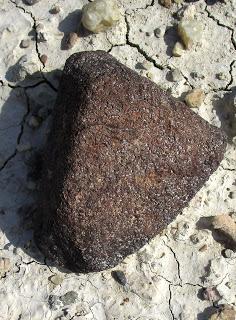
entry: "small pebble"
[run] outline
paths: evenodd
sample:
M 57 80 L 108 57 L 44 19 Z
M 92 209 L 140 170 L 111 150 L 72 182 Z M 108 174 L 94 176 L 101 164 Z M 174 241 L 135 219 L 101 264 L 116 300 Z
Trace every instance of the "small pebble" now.
M 4 273 L 9 271 L 11 267 L 11 262 L 9 258 L 1 257 L 0 260 L 0 273 Z
M 183 78 L 182 74 L 181 74 L 180 70 L 176 69 L 174 69 L 173 71 L 172 69 L 171 76 L 173 82 L 178 82 L 182 80 Z
M 78 36 L 77 33 L 73 32 L 71 32 L 67 35 L 65 43 L 65 48 L 68 50 L 74 47 L 74 46 L 78 40 Z
M 117 270 L 116 271 L 112 271 L 111 274 L 111 275 L 115 281 L 119 283 L 120 285 L 125 286 L 127 284 L 127 280 L 125 275 L 123 271 Z
M 193 244 L 195 244 L 199 243 L 199 239 L 197 235 L 195 234 L 194 234 L 190 236 L 190 240 L 191 240 Z
M 190 49 L 193 45 L 194 43 L 202 41 L 201 40 L 203 31 L 203 27 L 201 23 L 199 21 L 195 20 L 184 20 L 186 19 L 182 20 L 181 21 L 178 26 L 178 31 L 179 35 L 181 38 L 183 43 L 187 49 Z
M 59 6 L 57 5 L 56 5 L 52 7 L 49 12 L 52 14 L 58 14 L 60 11 L 61 10 Z
M 30 45 L 30 40 L 28 39 L 24 39 L 26 40 L 22 40 L 20 44 L 20 47 L 23 48 L 28 48 Z
M 167 8 L 170 8 L 172 5 L 172 0 L 159 0 L 161 5 Z
M 30 143 L 24 143 L 26 144 L 21 143 L 23 144 L 18 144 L 16 147 L 17 151 L 20 152 L 24 152 L 30 150 L 32 147 Z
M 207 250 L 207 245 L 205 244 L 198 250 L 201 252 L 203 252 Z
M 183 52 L 184 54 L 185 49 L 183 45 L 179 42 L 175 42 L 177 43 L 175 44 L 172 52 L 173 56 L 178 57 L 182 56 Z
M 62 305 L 70 305 L 76 302 L 77 298 L 78 298 L 78 294 L 74 291 L 70 291 L 59 297 L 60 301 L 64 304 Z
M 222 253 L 225 258 L 235 258 L 236 255 L 235 255 L 234 251 L 229 249 L 224 249 Z
M 29 5 L 33 5 L 40 1 L 41 0 L 25 0 L 25 3 Z
M 160 28 L 156 28 L 154 31 L 154 33 L 155 37 L 160 38 L 162 33 L 161 29 Z
M 38 118 L 34 116 L 31 116 L 28 121 L 28 125 L 32 128 L 37 128 L 40 124 L 40 122 Z
M 201 105 L 204 101 L 205 97 L 205 95 L 202 89 L 199 88 L 195 88 L 186 95 L 185 100 L 186 104 L 191 108 L 195 108 L 201 106 Z
M 233 307 L 229 305 L 222 305 L 217 309 L 216 313 L 210 316 L 209 320 L 235 320 L 236 315 L 236 311 L 235 311 L 234 307 Z
M 208 301 L 215 302 L 221 299 L 221 297 L 217 289 L 213 287 L 209 287 L 204 289 L 202 295 L 203 295 L 203 299 Z
M 63 282 L 63 278 L 59 275 L 55 274 L 56 275 L 53 275 L 49 277 L 49 281 L 53 283 L 55 285 L 59 285 Z
M 191 77 L 196 80 L 200 80 L 205 78 L 205 76 L 196 71 L 194 71 L 190 73 Z
M 48 59 L 48 56 L 44 54 L 40 56 L 40 60 L 43 64 L 44 65 L 45 65 Z
M 236 246 L 236 224 L 234 220 L 233 220 L 231 216 L 224 214 L 223 215 L 219 215 L 214 217 L 212 223 L 213 228 L 217 230 L 219 232 L 223 234 L 230 239 L 235 246 Z
M 227 75 L 225 73 L 221 72 L 216 74 L 216 78 L 219 80 L 227 80 Z
M 121 17 L 120 11 L 115 0 L 94 0 L 93 2 L 89 2 L 88 4 L 83 7 L 82 22 L 83 26 L 88 30 L 92 32 L 97 33 L 105 31 L 113 26 L 117 24 Z

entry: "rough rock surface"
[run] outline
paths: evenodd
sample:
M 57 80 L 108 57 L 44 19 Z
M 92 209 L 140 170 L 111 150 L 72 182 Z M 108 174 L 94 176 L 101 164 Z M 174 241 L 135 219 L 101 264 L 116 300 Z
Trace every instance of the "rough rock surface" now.
M 235 119 L 236 91 L 235 30 L 236 4 L 235 0 L 213 2 L 202 0 L 192 3 L 173 4 L 169 10 L 163 7 L 155 0 L 116 0 L 124 15 L 118 25 L 103 33 L 86 35 L 80 34 L 79 40 L 71 50 L 61 50 L 62 39 L 70 32 L 77 32 L 81 10 L 88 0 L 57 0 L 56 4 L 62 9 L 54 16 L 49 11 L 55 4 L 55 0 L 40 1 L 31 6 L 20 0 L 0 0 L 0 40 L 1 44 L 0 61 L 0 153 L 2 157 L 0 175 L 0 258 L 10 258 L 11 269 L 0 278 L 0 318 L 4 320 L 122 320 L 206 320 L 219 309 L 214 307 L 225 304 L 236 305 L 236 257 L 228 254 L 223 256 L 224 246 L 214 239 L 214 232 L 198 227 L 199 219 L 229 213 L 236 222 L 236 187 L 235 183 L 236 161 L 236 123 Z M 50 127 L 51 115 L 62 68 L 67 58 L 74 52 L 99 49 L 106 50 L 123 63 L 144 76 L 149 78 L 178 99 L 182 100 L 191 89 L 199 87 L 205 91 L 206 98 L 201 106 L 193 110 L 210 123 L 225 131 L 230 140 L 223 161 L 217 170 L 184 210 L 165 230 L 136 253 L 128 257 L 114 269 L 124 272 L 127 282 L 126 286 L 122 286 L 114 280 L 110 270 L 97 273 L 82 274 L 68 273 L 53 266 L 49 261 L 39 254 L 32 239 L 32 206 L 38 187 L 38 172 L 29 172 L 29 158 L 43 148 Z M 179 12 L 191 6 L 195 8 L 195 18 L 205 24 L 201 45 L 182 52 L 181 57 L 172 57 L 173 45 L 179 41 L 177 26 L 179 22 Z M 12 71 L 18 69 L 20 57 L 27 55 L 27 60 L 18 70 L 28 70 L 27 82 L 12 82 Z M 221 298 L 216 304 L 200 298 L 199 290 L 215 287 Z M 78 299 L 65 307 L 60 298 L 73 291 L 78 293 Z M 174 83 L 170 74 L 175 69 L 180 70 L 183 79 Z M 41 121 L 36 128 L 28 125 L 32 115 Z M 57 286 L 49 280 L 54 274 L 64 280 Z M 21 41 L 30 38 L 30 46 L 24 49 L 20 47 Z M 49 57 L 45 68 L 38 58 L 44 54 Z M 19 152 L 15 149 L 19 143 L 22 148 L 31 145 L 31 150 Z M 39 24 L 45 25 L 41 31 L 33 28 Z M 40 41 L 42 32 L 48 41 Z M 34 36 L 39 32 L 39 40 Z M 35 67 L 39 74 L 35 75 Z
M 41 204 L 39 208 L 39 215 L 44 216 L 42 230 L 37 231 L 35 239 L 45 254 L 54 259 L 61 265 L 75 271 L 100 271 L 116 265 L 128 255 L 134 252 L 163 230 L 182 210 L 218 166 L 223 157 L 226 145 L 226 137 L 218 128 L 211 126 L 197 115 L 184 104 L 171 98 L 154 83 L 124 66 L 106 52 L 97 51 L 74 54 L 67 61 L 63 73 L 54 115 L 52 132 L 46 152 Z

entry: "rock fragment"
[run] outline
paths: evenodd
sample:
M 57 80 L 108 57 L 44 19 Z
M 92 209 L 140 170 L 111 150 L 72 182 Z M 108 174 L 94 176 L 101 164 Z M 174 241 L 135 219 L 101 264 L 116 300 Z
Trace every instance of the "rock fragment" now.
M 215 287 L 207 287 L 209 288 L 205 288 L 202 293 L 203 299 L 206 300 L 213 302 L 216 302 L 220 300 L 221 298 L 221 297 L 218 291 Z
M 111 274 L 115 281 L 117 281 L 120 285 L 125 286 L 127 284 L 127 280 L 125 275 L 123 271 L 117 270 L 113 271 L 112 270 Z
M 29 5 L 33 5 L 40 1 L 41 0 L 24 0 L 25 3 Z
M 22 48 L 28 48 L 30 45 L 30 40 L 29 39 L 25 39 L 21 41 L 20 46 Z
M 47 55 L 44 54 L 40 56 L 40 61 L 41 61 L 43 65 L 45 65 L 48 59 Z
M 205 95 L 202 89 L 199 88 L 195 88 L 186 95 L 185 100 L 186 104 L 190 107 L 192 108 L 196 108 L 200 106 L 204 102 L 205 96 Z
M 59 275 L 57 274 L 55 274 L 50 277 L 49 278 L 50 282 L 52 282 L 55 286 L 56 284 L 56 286 L 61 284 L 63 282 L 63 278 Z
M 181 74 L 180 70 L 176 69 L 172 70 L 171 74 L 171 78 L 173 82 L 178 82 L 182 80 L 183 78 L 182 74 Z
M 78 37 L 77 33 L 73 32 L 71 32 L 66 36 L 65 45 L 65 49 L 68 50 L 74 47 L 77 41 L 78 41 Z
M 60 6 L 56 5 L 52 7 L 49 12 L 52 14 L 58 14 L 61 10 Z
M 219 232 L 223 234 L 227 237 L 232 241 L 235 246 L 236 244 L 236 224 L 234 220 L 229 215 L 223 214 L 224 215 L 219 215 L 214 217 L 212 221 L 212 225 L 214 229 L 218 230 Z
M 183 45 L 179 42 L 176 42 L 175 44 L 172 52 L 173 56 L 178 57 L 182 56 L 183 52 L 184 54 L 185 49 Z
M 39 218 L 35 233 L 35 241 L 44 253 L 58 264 L 75 271 L 85 272 L 98 271 L 113 267 L 130 254 L 136 251 L 164 229 L 183 209 L 219 165 L 226 147 L 226 137 L 220 130 L 208 124 L 183 103 L 173 99 L 149 79 L 142 77 L 117 61 L 114 57 L 102 51 L 76 53 L 71 56 L 66 63 L 58 92 L 57 105 L 53 114 L 53 126 L 44 155 L 41 190 L 38 213 Z
M 2 275 L 9 271 L 11 267 L 11 262 L 9 258 L 1 257 L 0 260 L 0 275 Z
M 194 20 L 193 19 L 189 20 L 182 19 L 178 26 L 178 32 L 182 40 L 184 45 L 185 45 L 186 49 L 190 49 L 193 45 L 193 44 L 201 41 L 203 29 L 201 22 Z
M 95 1 L 89 3 L 83 7 L 82 22 L 83 26 L 87 29 L 92 32 L 97 33 L 105 31 L 115 25 L 119 20 L 121 16 L 120 13 L 119 9 L 115 0 L 93 0 Z
M 235 310 L 232 306 L 228 305 L 223 305 L 218 309 L 216 313 L 211 316 L 210 316 L 209 320 L 235 320 L 236 315 L 236 311 Z
M 170 8 L 171 7 L 173 3 L 172 4 L 172 0 L 159 0 L 160 4 L 163 6 L 167 8 Z

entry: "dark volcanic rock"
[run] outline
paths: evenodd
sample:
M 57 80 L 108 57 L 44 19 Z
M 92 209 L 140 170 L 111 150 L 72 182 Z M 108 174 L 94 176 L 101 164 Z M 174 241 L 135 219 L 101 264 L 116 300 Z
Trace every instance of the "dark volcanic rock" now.
M 183 103 L 176 101 L 163 91 L 154 83 L 126 67 L 104 51 L 76 53 L 67 60 L 61 82 L 54 115 L 54 123 L 45 155 L 40 210 L 42 221 L 38 223 L 35 239 L 42 251 L 57 263 L 72 270 L 81 272 L 98 271 L 117 265 L 124 258 L 140 248 L 167 226 L 188 203 L 220 163 L 226 146 L 226 138 L 220 130 L 210 125 L 192 111 Z

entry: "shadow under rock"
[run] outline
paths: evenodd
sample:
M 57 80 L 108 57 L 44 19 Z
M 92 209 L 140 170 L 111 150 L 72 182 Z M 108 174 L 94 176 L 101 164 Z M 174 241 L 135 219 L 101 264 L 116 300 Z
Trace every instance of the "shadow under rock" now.
M 67 42 L 68 34 L 72 32 L 77 33 L 78 37 L 82 38 L 87 37 L 92 34 L 92 33 L 84 28 L 81 22 L 82 16 L 82 10 L 78 9 L 68 14 L 68 15 L 65 19 L 60 22 L 58 27 L 59 31 L 63 32 L 64 34 L 63 38 L 61 42 L 61 50 L 67 50 Z
M 228 92 L 224 94 L 223 98 L 213 101 L 213 107 L 215 111 L 221 122 L 221 128 L 227 135 L 230 142 L 236 135 L 236 87 L 233 87 L 230 92 Z
M 231 239 L 218 230 L 216 229 L 212 226 L 213 216 L 208 216 L 210 217 L 201 217 L 198 221 L 196 225 L 198 230 L 201 230 L 206 229 L 211 231 L 212 232 L 212 236 L 215 241 L 223 245 L 226 249 L 230 249 L 234 251 L 235 251 L 235 243 L 233 243 Z
M 178 34 L 177 25 L 169 27 L 167 27 L 167 28 L 164 35 L 164 40 L 167 46 L 166 54 L 171 57 L 173 56 L 172 52 L 175 45 L 177 41 L 180 41 L 180 38 Z
M 39 264 L 45 264 L 46 260 L 48 266 L 53 266 L 39 250 L 34 241 L 34 232 L 39 216 L 37 209 L 39 198 L 39 191 L 27 189 L 27 182 L 30 181 L 37 185 L 40 181 L 41 177 L 42 161 L 42 156 L 47 138 L 46 132 L 50 123 L 49 116 L 54 108 L 55 100 L 50 98 L 49 91 L 55 95 L 52 88 L 46 84 L 42 77 L 42 82 L 40 81 L 35 86 L 27 85 L 24 80 L 24 87 L 22 82 L 18 83 L 16 87 L 10 91 L 0 110 L 0 130 L 5 130 L 3 136 L 0 140 L 0 154 L 4 152 L 8 143 L 11 153 L 10 152 L 0 170 L 1 193 L 0 194 L 0 229 L 7 239 L 2 249 L 7 250 L 13 247 L 13 251 L 19 248 L 34 261 Z M 30 117 L 37 115 L 39 110 L 47 106 L 47 118 L 43 119 L 39 128 L 35 129 L 29 127 L 27 123 Z M 31 141 L 32 149 L 24 152 L 18 152 L 16 148 L 16 144 L 21 144 L 25 134 L 33 137 Z M 20 105 L 25 107 L 21 117 L 19 125 L 9 126 L 5 123 L 7 118 L 10 119 L 15 117 L 15 108 L 19 108 Z M 34 102 L 28 90 L 37 90 L 40 86 L 40 94 L 43 98 L 45 103 L 42 105 L 40 101 Z M 53 77 L 53 73 L 57 74 L 58 70 L 55 70 L 46 74 L 45 77 Z M 70 272 L 62 268 L 58 269 L 64 272 Z M 13 131 L 20 126 L 17 134 Z M 35 79 L 35 73 L 31 76 Z M 1 128 L 6 126 L 6 129 Z
M 206 320 L 210 319 L 211 316 L 216 313 L 216 312 L 218 308 L 211 306 L 213 307 L 208 307 L 204 309 L 205 310 L 197 315 L 197 320 Z

